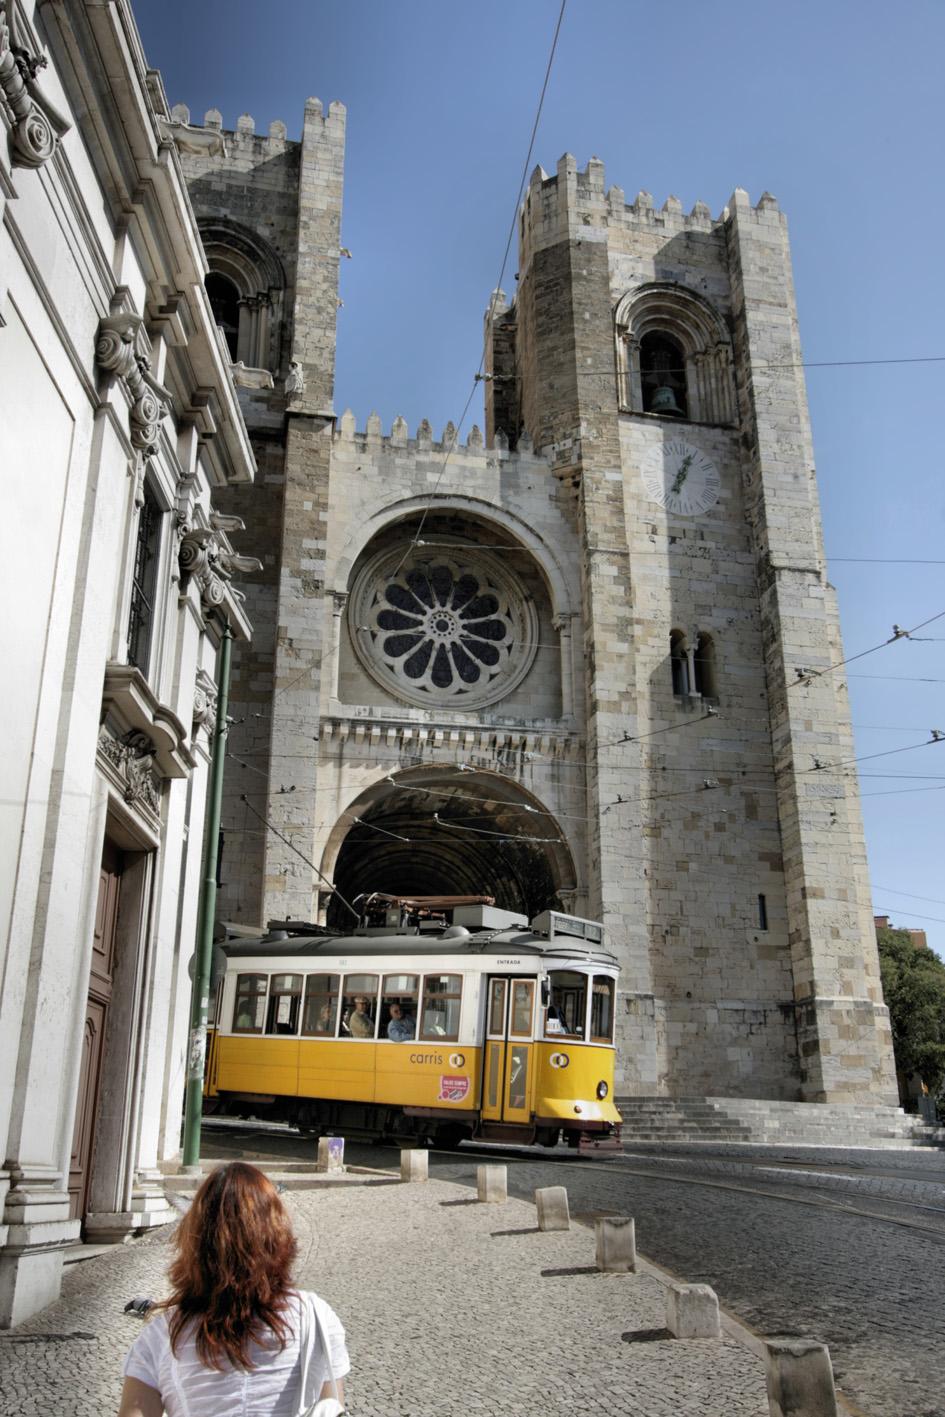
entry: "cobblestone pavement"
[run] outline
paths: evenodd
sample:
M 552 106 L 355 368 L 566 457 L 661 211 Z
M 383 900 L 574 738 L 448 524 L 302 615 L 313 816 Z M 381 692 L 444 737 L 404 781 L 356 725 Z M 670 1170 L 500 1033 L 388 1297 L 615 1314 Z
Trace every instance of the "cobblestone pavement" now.
M 711 1284 L 728 1310 L 762 1334 L 811 1337 L 829 1344 L 839 1387 L 872 1417 L 945 1417 L 945 1206 L 940 1183 L 945 1180 L 945 1157 L 891 1167 L 888 1152 L 876 1153 L 876 1177 L 863 1156 L 844 1193 L 838 1193 L 836 1174 L 813 1175 L 806 1160 L 800 1175 L 786 1168 L 774 1176 L 759 1177 L 727 1155 L 715 1169 L 704 1154 L 695 1162 L 691 1152 L 644 1166 L 632 1155 L 608 1161 L 558 1157 L 553 1161 L 509 1158 L 509 1185 L 514 1193 L 527 1196 L 535 1185 L 566 1184 L 573 1214 L 618 1212 L 635 1216 L 638 1247 L 647 1257 L 692 1281 Z M 435 1157 L 434 1173 L 469 1182 L 474 1166 L 460 1160 Z M 898 1192 L 902 1172 L 918 1185 L 905 1196 Z M 824 1166 L 842 1168 L 842 1153 L 822 1157 Z M 698 1164 L 703 1169 L 698 1181 L 690 1170 Z
M 478 1205 L 464 1189 L 436 1178 L 426 1184 L 363 1186 L 287 1194 L 300 1242 L 300 1282 L 316 1289 L 335 1306 L 346 1326 L 353 1366 L 348 1395 L 356 1417 L 551 1417 L 604 1413 L 637 1417 L 767 1417 L 762 1363 L 733 1341 L 672 1341 L 664 1333 L 663 1287 L 649 1275 L 602 1275 L 594 1267 L 594 1235 L 578 1224 L 570 1232 L 538 1233 L 534 1205 L 514 1198 L 505 1206 Z M 10 1333 L 0 1335 L 0 1414 L 8 1417 L 99 1417 L 117 1407 L 121 1360 L 141 1322 L 121 1312 L 129 1296 L 163 1292 L 170 1232 L 162 1231 L 67 1269 L 62 1299 Z

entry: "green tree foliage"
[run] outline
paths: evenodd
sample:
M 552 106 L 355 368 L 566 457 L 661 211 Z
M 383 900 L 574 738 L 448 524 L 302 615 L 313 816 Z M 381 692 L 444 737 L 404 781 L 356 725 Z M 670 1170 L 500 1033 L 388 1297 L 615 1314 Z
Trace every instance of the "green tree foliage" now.
M 929 949 L 916 948 L 907 931 L 881 927 L 877 932 L 883 991 L 890 1013 L 893 1043 L 897 1068 L 907 1075 L 917 1072 L 933 1097 L 938 1095 L 945 1079 L 945 964 Z

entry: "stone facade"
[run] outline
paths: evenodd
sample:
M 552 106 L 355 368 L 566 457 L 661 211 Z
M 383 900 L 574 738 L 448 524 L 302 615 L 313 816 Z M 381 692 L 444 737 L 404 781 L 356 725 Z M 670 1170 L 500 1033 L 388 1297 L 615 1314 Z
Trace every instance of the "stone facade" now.
M 205 261 L 183 181 L 177 146 L 188 137 L 171 119 L 157 75 L 147 69 L 129 6 L 78 1 L 71 4 L 0 4 L 0 455 L 8 501 L 0 557 L 6 581 L 2 853 L 0 860 L 0 1328 L 18 1321 L 57 1297 L 64 1248 L 80 1238 L 119 1240 L 173 1216 L 163 1194 L 158 1162 L 178 1152 L 191 993 L 188 965 L 194 947 L 219 646 L 226 630 L 245 643 L 250 627 L 234 580 L 257 564 L 234 551 L 240 526 L 216 505 L 219 490 L 252 481 L 254 465 L 230 370 L 204 291 Z
M 738 189 L 722 214 L 605 189 L 602 163 L 563 157 L 554 176 L 535 170 L 522 211 L 516 301 L 494 292 L 486 319 L 486 435 L 364 420 L 332 409 L 332 381 L 345 111 L 308 101 L 301 144 L 254 136 L 246 117 L 220 150 L 184 158 L 199 223 L 215 232 L 211 268 L 225 270 L 227 220 L 283 272 L 284 335 L 269 348 L 273 390 L 240 394 L 263 475 L 254 488 L 227 494 L 267 563 L 251 608 L 260 633 L 236 668 L 233 772 L 227 790 L 223 914 L 245 925 L 292 918 L 345 922 L 351 896 L 368 890 L 487 891 L 503 906 L 534 911 L 550 904 L 603 920 L 620 963 L 619 1092 L 641 1096 L 704 1095 L 877 1104 L 895 1101 L 888 1023 L 879 983 L 845 685 L 829 667 L 842 657 L 834 595 L 826 577 L 784 216 L 767 193 L 755 207 Z

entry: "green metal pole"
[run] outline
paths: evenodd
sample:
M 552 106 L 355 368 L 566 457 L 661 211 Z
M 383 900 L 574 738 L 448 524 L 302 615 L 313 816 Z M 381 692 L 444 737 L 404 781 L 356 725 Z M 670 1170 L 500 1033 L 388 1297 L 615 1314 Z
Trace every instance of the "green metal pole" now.
M 186 1081 L 182 1162 L 183 1167 L 199 1170 L 202 1105 L 216 898 L 217 857 L 228 724 L 227 719 L 232 633 L 228 623 L 223 631 L 218 668 L 216 718 L 211 762 L 203 866 L 203 881 L 196 943 Z

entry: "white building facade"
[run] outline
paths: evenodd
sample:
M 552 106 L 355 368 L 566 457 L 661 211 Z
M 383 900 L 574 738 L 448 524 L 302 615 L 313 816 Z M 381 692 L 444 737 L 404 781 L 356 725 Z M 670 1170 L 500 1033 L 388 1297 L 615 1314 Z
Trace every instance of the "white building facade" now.
M 252 480 L 255 469 L 229 366 L 204 290 L 205 260 L 181 174 L 178 147 L 188 136 L 170 122 L 159 78 L 145 63 L 130 8 L 123 0 L 34 3 L 0 6 L 0 458 L 7 497 L 0 561 L 6 581 L 0 887 L 0 1327 L 16 1322 L 56 1298 L 64 1248 L 81 1236 L 114 1240 L 169 1218 L 157 1164 L 179 1150 L 205 805 L 221 636 L 246 640 L 250 626 L 232 579 L 258 564 L 237 554 L 229 535 L 242 527 L 213 508 L 218 489 Z

